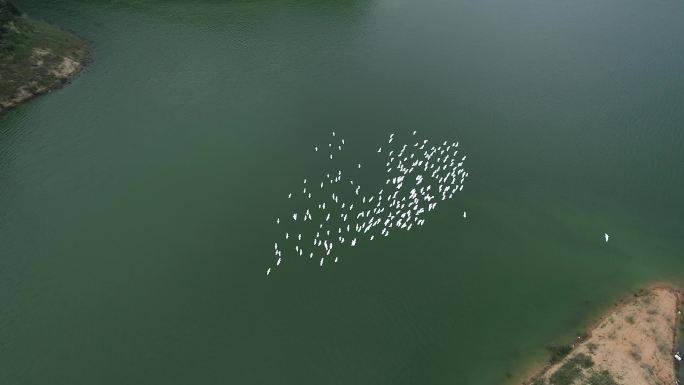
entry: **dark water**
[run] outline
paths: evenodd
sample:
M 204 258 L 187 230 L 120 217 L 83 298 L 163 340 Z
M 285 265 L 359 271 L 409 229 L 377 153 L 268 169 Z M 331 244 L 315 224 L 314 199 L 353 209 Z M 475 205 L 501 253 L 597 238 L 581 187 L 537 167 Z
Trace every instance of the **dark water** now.
M 92 42 L 94 63 L 71 85 L 0 117 L 0 384 L 493 384 L 521 374 L 529 365 L 544 359 L 544 345 L 565 341 L 622 294 L 656 280 L 684 280 L 684 3 L 673 1 L 402 1 L 58 1 L 17 1 L 28 13 L 69 28 Z M 470 178 L 465 190 L 418 230 L 358 247 L 333 268 L 322 269 L 305 258 L 290 260 L 266 280 L 263 269 L 272 262 L 272 242 L 279 233 L 272 220 L 292 210 L 285 194 L 324 170 L 311 149 L 335 130 L 348 141 L 350 150 L 340 162 L 369 164 L 375 147 L 392 131 L 404 136 L 414 129 L 433 141 L 458 140 L 468 155 Z M 364 183 L 383 178 L 381 168 L 367 168 Z

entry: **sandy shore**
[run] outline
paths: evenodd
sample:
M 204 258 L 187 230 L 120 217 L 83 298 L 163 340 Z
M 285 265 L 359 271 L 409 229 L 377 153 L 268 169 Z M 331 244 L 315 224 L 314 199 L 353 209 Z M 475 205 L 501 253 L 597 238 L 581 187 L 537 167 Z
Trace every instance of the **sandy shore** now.
M 677 345 L 677 332 L 681 314 L 680 306 L 682 299 L 681 292 L 673 286 L 661 284 L 645 290 L 641 290 L 600 319 L 596 325 L 584 339 L 578 339 L 565 357 L 550 365 L 523 383 L 525 384 L 544 385 L 662 385 L 677 384 L 677 375 L 676 362 L 673 356 Z

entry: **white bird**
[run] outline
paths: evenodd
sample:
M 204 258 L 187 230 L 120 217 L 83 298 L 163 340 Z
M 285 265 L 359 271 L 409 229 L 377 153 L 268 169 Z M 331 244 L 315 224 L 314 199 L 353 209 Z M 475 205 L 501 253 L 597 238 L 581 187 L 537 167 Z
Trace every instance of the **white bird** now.
M 389 236 L 390 230 L 412 230 L 413 225 L 423 226 L 425 222 L 423 218 L 429 211 L 436 210 L 437 202 L 452 198 L 454 193 L 463 189 L 464 181 L 469 175 L 462 167 L 466 156 L 456 158 L 458 143 L 447 141 L 441 145 L 425 147 L 428 140 L 419 140 L 415 143 L 406 144 L 400 149 L 388 149 L 388 160 L 385 168 L 389 178 L 384 185 L 393 188 L 387 194 L 382 191 L 366 196 L 361 196 L 358 181 L 348 179 L 355 195 L 361 197 L 360 212 L 354 211 L 351 202 L 345 202 L 340 190 L 329 192 L 330 207 L 324 202 L 316 203 L 321 220 L 318 226 L 319 231 L 314 240 L 308 239 L 303 242 L 313 241 L 313 246 L 323 248 L 327 257 L 332 255 L 333 244 L 332 239 L 341 244 L 347 240 L 341 235 L 345 229 L 349 235 L 349 246 L 356 246 L 358 239 L 352 235 L 367 233 L 371 241 L 376 233 L 381 238 Z M 335 177 L 327 173 L 323 182 L 319 181 L 321 190 L 325 187 L 325 180 L 329 180 L 331 188 L 342 181 L 340 169 Z M 338 221 L 338 215 L 341 220 L 339 224 L 347 224 L 338 228 L 338 235 L 334 236 L 334 227 L 326 231 L 324 224 L 331 224 Z M 296 212 L 292 215 L 296 222 L 298 215 L 304 221 L 312 220 L 312 213 L 308 210 L 300 216 Z M 311 198 L 312 194 L 308 186 L 308 179 L 304 179 L 303 193 Z M 329 158 L 333 159 L 332 143 L 329 143 Z M 283 253 L 275 246 L 276 257 L 281 257 Z M 395 134 L 390 134 L 388 143 L 393 143 Z M 344 139 L 340 138 L 338 150 L 344 145 Z M 298 245 L 296 254 L 303 255 L 303 251 Z M 299 234 L 295 233 L 300 242 L 304 238 Z M 326 259 L 319 257 L 321 267 Z M 309 258 L 313 258 L 314 252 L 309 252 Z M 467 218 L 467 213 L 463 210 L 463 218 Z M 417 130 L 413 130 L 411 135 L 417 135 Z M 382 153 L 382 147 L 378 147 L 377 152 Z M 361 169 L 361 163 L 357 163 L 357 168 Z M 334 256 L 334 261 L 338 262 L 338 256 Z M 283 260 L 278 258 L 278 265 Z M 293 197 L 291 192 L 287 198 Z M 288 232 L 285 239 L 290 237 Z
M 318 147 L 316 145 L 315 149 L 316 153 L 318 151 Z
M 609 236 L 610 238 L 609 234 L 605 233 L 604 232 L 605 242 L 608 242 L 609 240 Z
M 271 268 L 270 267 L 269 267 L 266 272 L 267 277 L 269 274 L 270 276 Z
M 290 192 L 288 195 L 288 199 L 290 199 L 292 195 Z

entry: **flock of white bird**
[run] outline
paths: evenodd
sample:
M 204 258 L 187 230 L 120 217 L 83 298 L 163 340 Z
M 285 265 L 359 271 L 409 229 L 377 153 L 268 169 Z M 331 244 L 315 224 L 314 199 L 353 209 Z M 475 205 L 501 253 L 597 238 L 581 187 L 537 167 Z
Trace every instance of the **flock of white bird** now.
M 386 148 L 378 148 L 377 153 L 385 155 L 386 182 L 378 192 L 368 195 L 362 194 L 362 187 L 349 175 L 341 170 L 326 174 L 321 181 L 314 183 L 304 178 L 301 193 L 289 193 L 287 199 L 300 199 L 312 205 L 292 213 L 283 218 L 276 218 L 275 223 L 282 228 L 283 239 L 274 243 L 275 265 L 266 269 L 266 275 L 270 275 L 272 269 L 281 265 L 289 256 L 304 256 L 317 261 L 322 268 L 328 259 L 338 263 L 340 250 L 346 247 L 355 247 L 364 241 L 371 241 L 378 237 L 386 237 L 396 231 L 409 231 L 425 224 L 426 213 L 436 210 L 440 202 L 453 198 L 454 194 L 463 190 L 468 174 L 464 167 L 467 156 L 458 154 L 459 143 L 445 141 L 440 144 L 432 144 L 426 139 L 409 144 L 396 145 L 395 134 L 390 134 Z M 328 144 L 325 159 L 329 161 L 344 149 L 345 141 L 332 132 L 332 139 Z M 412 131 L 411 142 L 416 139 L 416 131 Z M 358 162 L 356 173 L 362 167 Z M 314 147 L 314 152 L 319 152 L 319 147 Z M 296 231 L 290 232 L 293 224 Z M 468 217 L 464 210 L 463 218 Z

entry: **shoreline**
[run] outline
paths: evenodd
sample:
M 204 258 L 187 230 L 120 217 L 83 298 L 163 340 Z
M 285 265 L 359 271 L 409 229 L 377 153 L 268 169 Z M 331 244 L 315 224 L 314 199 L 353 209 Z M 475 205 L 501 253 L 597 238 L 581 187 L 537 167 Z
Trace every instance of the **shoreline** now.
M 0 100 L 0 114 L 2 114 L 19 107 L 29 102 L 33 99 L 42 95 L 51 93 L 65 87 L 73 81 L 87 66 L 91 62 L 90 58 L 88 58 L 83 61 L 77 63 L 77 67 L 60 77 L 55 77 L 54 83 L 48 87 L 43 87 L 30 91 L 26 91 L 23 89 L 18 89 L 16 96 L 8 100 Z M 30 86 L 30 82 L 26 84 Z
M 637 305 L 641 298 L 659 290 L 667 292 L 674 296 L 674 307 L 671 311 L 674 317 L 670 345 L 671 352 L 668 352 L 675 381 L 679 381 L 679 367 L 673 356 L 678 347 L 682 322 L 682 311 L 684 296 L 682 290 L 678 285 L 668 282 L 655 282 L 644 289 L 640 289 L 617 299 L 614 305 L 600 313 L 597 319 L 589 323 L 583 335 L 572 341 L 571 345 L 566 345 L 569 349 L 560 360 L 554 361 L 549 359 L 545 362 L 532 363 L 524 370 L 520 376 L 516 376 L 514 383 L 525 385 L 535 385 L 540 383 L 547 384 L 543 379 L 554 372 L 570 357 L 580 354 L 579 350 L 585 350 L 586 345 L 595 335 L 597 330 L 606 324 L 608 320 L 628 307 Z M 631 385 L 631 382 L 620 382 L 620 385 Z
M 17 90 L 18 95 L 11 99 L 6 101 L 0 100 L 0 115 L 29 102 L 33 99 L 42 95 L 51 93 L 65 87 L 81 74 L 92 61 L 93 60 L 88 56 L 81 61 L 75 62 L 76 66 L 71 70 L 56 77 L 54 83 L 47 87 L 43 87 L 30 91 L 25 91 L 22 89 Z
M 72 32 L 51 24 L 31 18 L 20 11 L 8 0 L 0 0 L 0 80 L 0 114 L 26 103 L 36 97 L 64 87 L 79 75 L 92 60 L 87 42 Z

